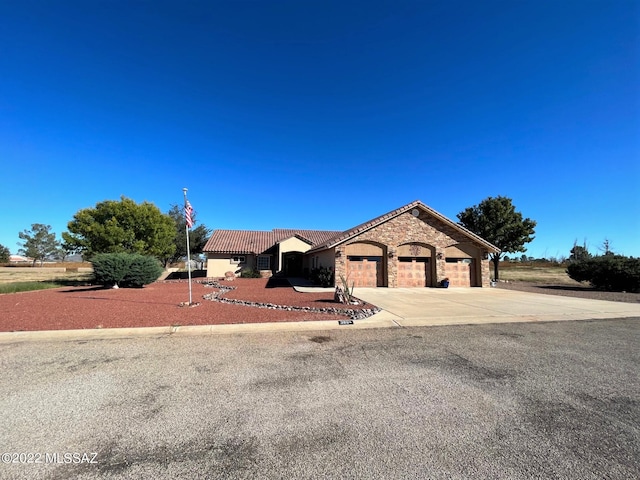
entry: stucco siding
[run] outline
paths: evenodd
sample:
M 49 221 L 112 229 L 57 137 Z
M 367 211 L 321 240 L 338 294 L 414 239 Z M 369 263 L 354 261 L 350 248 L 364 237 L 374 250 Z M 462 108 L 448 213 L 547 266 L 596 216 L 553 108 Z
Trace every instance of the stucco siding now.
M 207 277 L 224 277 L 226 272 L 232 271 L 238 276 L 243 269 L 255 269 L 255 257 L 250 254 L 223 254 L 207 253 Z M 239 256 L 244 258 L 246 262 L 240 263 L 235 263 L 232 259 Z

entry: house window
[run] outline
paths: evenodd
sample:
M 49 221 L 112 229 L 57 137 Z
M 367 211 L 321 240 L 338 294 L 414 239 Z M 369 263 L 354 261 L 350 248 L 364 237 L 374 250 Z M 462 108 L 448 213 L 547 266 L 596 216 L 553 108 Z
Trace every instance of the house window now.
M 244 263 L 245 263 L 246 259 L 245 256 L 232 256 L 231 259 L 231 263 L 235 264 Z
M 260 270 L 270 270 L 270 256 L 258 256 L 257 261 L 257 269 Z

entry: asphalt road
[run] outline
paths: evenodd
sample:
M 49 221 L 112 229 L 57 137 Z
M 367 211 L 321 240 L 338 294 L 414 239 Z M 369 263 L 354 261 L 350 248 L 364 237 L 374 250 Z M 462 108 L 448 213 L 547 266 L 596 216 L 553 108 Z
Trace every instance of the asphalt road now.
M 489 478 L 496 479 L 541 478 L 640 478 L 640 318 L 615 320 L 362 330 L 193 337 L 167 337 L 85 341 L 30 342 L 0 345 L 0 479 L 133 478 L 173 479 L 226 478 Z

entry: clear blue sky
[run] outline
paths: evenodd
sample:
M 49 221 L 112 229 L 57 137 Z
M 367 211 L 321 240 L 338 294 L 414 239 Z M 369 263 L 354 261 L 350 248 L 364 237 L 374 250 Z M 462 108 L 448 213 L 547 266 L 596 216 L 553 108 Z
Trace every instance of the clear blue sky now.
M 59 236 L 77 211 L 120 196 L 153 202 L 163 211 L 182 202 L 182 187 L 187 187 L 199 221 L 210 228 L 245 229 L 298 228 L 344 230 L 417 199 L 450 218 L 489 196 L 510 196 L 519 211 L 538 222 L 536 237 L 526 252 L 534 257 L 567 255 L 574 241 L 586 240 L 593 253 L 606 237 L 616 252 L 640 257 L 640 2 L 575 0 L 479 1 L 203 1 L 11 0 L 0 2 L 0 156 L 2 168 L 0 243 L 17 252 L 18 232 L 35 223 L 50 224 Z

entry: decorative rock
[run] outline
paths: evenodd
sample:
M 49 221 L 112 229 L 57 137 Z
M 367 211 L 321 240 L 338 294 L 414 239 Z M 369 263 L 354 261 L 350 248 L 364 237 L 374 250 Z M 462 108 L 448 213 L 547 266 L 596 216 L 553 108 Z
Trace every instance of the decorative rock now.
M 323 307 L 319 308 L 315 307 L 303 307 L 280 305 L 270 303 L 254 302 L 236 299 L 230 299 L 223 297 L 224 294 L 237 288 L 227 285 L 222 285 L 214 279 L 206 279 L 197 281 L 211 287 L 219 290 L 205 295 L 202 297 L 207 300 L 223 303 L 247 306 L 266 309 L 276 310 L 297 311 L 313 313 L 323 313 L 344 315 L 354 320 L 367 318 L 382 310 L 377 307 L 370 309 L 353 309 L 345 308 Z

